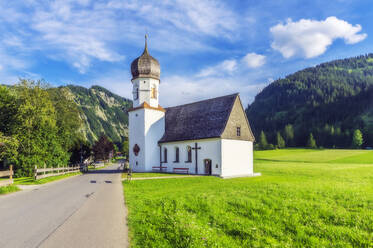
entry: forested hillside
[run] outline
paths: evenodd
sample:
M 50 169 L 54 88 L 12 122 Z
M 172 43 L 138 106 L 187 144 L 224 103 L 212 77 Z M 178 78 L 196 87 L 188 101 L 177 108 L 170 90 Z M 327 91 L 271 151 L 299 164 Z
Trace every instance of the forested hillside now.
M 317 66 L 305 69 L 273 82 L 257 95 L 254 102 L 245 110 L 258 141 L 262 130 L 267 137 L 269 143 L 278 144 L 279 135 L 283 137 L 288 145 L 297 146 L 304 146 L 308 144 L 311 132 L 317 145 L 324 147 L 348 147 L 352 146 L 353 133 L 360 129 L 363 135 L 363 146 L 373 146 L 373 54 L 324 63 Z
M 123 142 L 127 136 L 128 130 L 128 117 L 127 110 L 132 106 L 132 102 L 129 100 L 112 93 L 104 88 L 99 86 L 93 86 L 88 89 L 80 86 L 69 85 L 58 89 L 68 89 L 72 98 L 77 104 L 80 111 L 80 115 L 83 121 L 83 135 L 91 144 L 99 138 L 102 133 L 106 135 L 114 142 L 119 144 Z

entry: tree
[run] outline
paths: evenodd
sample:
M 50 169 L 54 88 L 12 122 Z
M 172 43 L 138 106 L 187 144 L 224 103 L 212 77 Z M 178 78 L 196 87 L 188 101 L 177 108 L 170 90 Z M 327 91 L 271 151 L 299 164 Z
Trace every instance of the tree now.
M 56 112 L 47 89 L 49 87 L 42 81 L 22 80 L 14 87 L 17 95 L 18 109 L 16 117 L 19 124 L 17 127 L 15 137 L 19 141 L 19 145 L 17 163 L 17 176 L 31 176 L 33 173 L 33 167 L 46 165 L 48 167 L 66 165 L 69 159 L 69 155 L 67 150 L 65 150 L 58 135 L 58 128 L 56 124 Z
M 259 139 L 259 149 L 266 149 L 268 148 L 268 144 L 266 136 L 264 132 L 265 131 L 261 131 Z
M 0 86 L 0 132 L 1 132 L 6 136 L 10 136 L 14 134 L 18 125 L 18 121 L 16 117 L 18 111 L 17 100 L 16 96 L 13 91 L 9 90 L 8 88 L 4 86 Z
M 277 147 L 280 149 L 285 147 L 285 142 L 280 133 L 281 132 L 277 132 Z
M 0 131 L 0 161 L 5 160 L 5 159 L 12 163 L 15 161 L 18 154 L 18 148 L 19 144 L 17 140 L 11 137 L 8 137 L 4 136 Z
M 110 158 L 110 153 L 111 155 L 114 151 L 114 147 L 113 143 L 109 140 L 107 136 L 103 135 L 101 135 L 99 139 L 94 145 L 92 149 L 96 161 L 99 160 L 106 160 Z
M 316 140 L 315 140 L 313 135 L 311 132 L 307 143 L 307 147 L 312 148 L 317 148 Z
M 363 143 L 363 137 L 361 131 L 358 129 L 356 129 L 353 134 L 352 143 L 352 147 L 355 148 L 361 148 L 361 146 Z
M 287 124 L 284 129 L 284 137 L 285 143 L 289 146 L 293 146 L 294 144 L 294 133 L 293 126 L 291 124 Z
M 81 138 L 79 138 L 79 139 L 75 141 L 74 145 L 69 151 L 71 154 L 70 159 L 70 163 L 73 164 L 79 164 L 80 162 L 85 160 L 91 156 L 91 149 L 90 145 L 87 140 L 85 140 Z
M 77 104 L 69 97 L 69 93 L 67 88 L 49 88 L 48 92 L 50 96 L 54 107 L 56 112 L 56 124 L 58 131 L 58 136 L 62 145 L 65 150 L 69 150 L 72 149 L 76 142 L 79 142 L 79 140 L 83 140 L 82 135 L 79 131 L 82 126 L 82 121 L 79 114 L 79 110 Z
M 125 156 L 128 160 L 129 152 L 129 143 L 128 139 L 124 141 L 122 145 L 122 151 L 121 149 L 123 156 Z

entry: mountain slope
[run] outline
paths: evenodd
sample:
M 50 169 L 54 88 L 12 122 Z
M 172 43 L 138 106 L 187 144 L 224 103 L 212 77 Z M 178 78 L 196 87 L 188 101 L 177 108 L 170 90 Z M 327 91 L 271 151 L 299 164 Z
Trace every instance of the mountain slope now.
M 128 135 L 128 116 L 127 111 L 132 105 L 131 101 L 115 94 L 100 86 L 93 86 L 89 89 L 79 86 L 70 85 L 62 87 L 69 90 L 71 96 L 78 105 L 81 112 L 81 117 L 84 123 L 83 130 L 84 135 L 89 142 L 92 143 L 98 139 L 101 133 L 104 133 L 116 143 L 122 143 Z
M 304 146 L 311 132 L 315 135 L 318 145 L 326 147 L 347 147 L 351 144 L 352 132 L 356 129 L 363 131 L 366 146 L 372 146 L 373 140 L 373 54 L 324 63 L 317 66 L 305 69 L 273 82 L 257 95 L 254 102 L 245 110 L 258 138 L 261 129 L 266 133 L 272 143 L 275 143 L 275 136 L 277 131 L 282 131 L 287 124 L 293 124 L 295 136 L 294 145 Z

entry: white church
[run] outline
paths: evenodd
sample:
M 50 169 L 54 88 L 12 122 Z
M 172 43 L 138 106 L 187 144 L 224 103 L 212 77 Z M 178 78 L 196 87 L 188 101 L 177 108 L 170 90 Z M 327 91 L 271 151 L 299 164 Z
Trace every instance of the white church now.
M 254 137 L 240 99 L 239 94 L 234 94 L 163 109 L 159 104 L 160 65 L 158 61 L 149 54 L 146 39 L 144 53 L 132 62 L 131 67 L 133 90 L 133 108 L 129 110 L 129 161 L 131 169 L 135 172 L 150 172 L 158 171 L 172 173 L 180 173 L 210 175 L 216 175 L 224 178 L 246 176 L 254 176 L 253 169 L 253 147 Z

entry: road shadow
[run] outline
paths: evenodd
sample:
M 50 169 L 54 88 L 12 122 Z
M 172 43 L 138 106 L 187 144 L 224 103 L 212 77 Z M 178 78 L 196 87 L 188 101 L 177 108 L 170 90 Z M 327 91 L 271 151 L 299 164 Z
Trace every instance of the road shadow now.
M 103 168 L 105 169 L 93 170 L 89 170 L 89 171 L 85 173 L 88 174 L 112 174 L 123 173 L 123 171 L 122 167 L 119 167 L 115 169 L 107 169 Z

